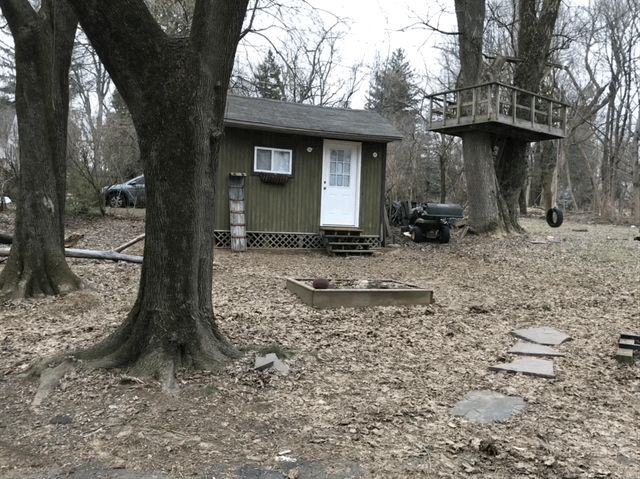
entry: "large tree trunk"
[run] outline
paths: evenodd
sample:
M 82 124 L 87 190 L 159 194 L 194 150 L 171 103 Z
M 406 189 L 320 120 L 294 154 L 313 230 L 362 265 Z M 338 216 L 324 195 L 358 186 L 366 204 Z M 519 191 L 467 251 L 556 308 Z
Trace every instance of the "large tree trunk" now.
M 44 0 L 39 11 L 35 12 L 27 2 L 20 0 L 0 0 L 0 5 L 13 34 L 15 46 L 16 80 L 16 109 L 18 120 L 20 161 L 19 184 L 14 240 L 8 261 L 0 275 L 0 297 L 20 298 L 44 294 L 65 293 L 80 288 L 81 282 L 69 269 L 64 256 L 64 211 L 66 191 L 66 156 L 68 104 L 68 74 L 77 21 L 70 7 L 62 0 Z
M 469 201 L 469 216 L 470 224 L 477 232 L 491 232 L 501 228 L 498 187 L 495 174 L 492 138 L 490 134 L 480 131 L 473 131 L 462 135 L 464 163 L 464 169 Z M 485 11 L 485 2 L 476 0 L 456 0 L 455 4 L 459 35 L 460 62 L 461 66 L 458 82 L 458 87 L 466 87 L 478 84 L 482 73 L 482 57 Z
M 527 162 L 526 155 L 528 143 L 524 141 L 512 139 L 507 139 L 499 152 L 495 166 L 496 174 L 498 181 L 500 194 L 505 206 L 502 211 L 501 219 L 505 230 L 510 231 L 522 232 L 523 230 L 519 224 L 518 219 L 520 211 L 520 196 L 526 182 L 527 174 Z
M 103 3 L 96 0 L 72 0 L 84 29 L 130 109 L 138 135 L 147 188 L 146 236 L 141 281 L 137 300 L 126 321 L 108 338 L 93 348 L 78 353 L 78 357 L 92 360 L 95 365 L 107 367 L 133 366 L 138 374 L 158 376 L 166 386 L 172 386 L 175 367 L 213 368 L 238 354 L 217 328 L 214 318 L 211 295 L 212 290 L 214 175 L 221 140 L 226 93 L 247 1 L 199 0 L 196 5 L 190 41 L 168 38 L 152 18 L 142 1 L 118 0 Z M 127 11 L 131 24 L 121 21 L 121 11 Z
M 546 72 L 546 65 L 554 29 L 561 2 L 560 0 L 518 0 L 518 8 L 517 57 L 522 60 L 516 66 L 514 74 L 514 85 L 529 91 L 538 93 L 540 84 Z M 508 138 L 503 147 L 504 151 L 499 153 L 496 169 L 501 195 L 505 202 L 507 215 L 502 218 L 507 229 L 522 231 L 518 221 L 519 201 L 520 194 L 525 185 L 527 177 L 527 160 L 526 155 L 527 143 L 515 138 Z
M 495 174 L 491 137 L 485 133 L 480 131 L 465 133 L 463 137 L 463 155 L 465 175 L 469 200 L 469 217 L 471 226 L 479 233 L 491 232 L 499 229 L 499 219 L 500 215 L 498 186 Z

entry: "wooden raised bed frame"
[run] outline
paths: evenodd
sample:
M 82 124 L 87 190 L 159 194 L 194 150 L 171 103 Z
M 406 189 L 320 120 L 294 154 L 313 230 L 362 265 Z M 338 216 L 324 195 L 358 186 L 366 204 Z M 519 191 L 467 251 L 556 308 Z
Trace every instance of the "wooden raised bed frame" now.
M 315 308 L 363 307 L 376 306 L 423 305 L 430 305 L 433 300 L 433 292 L 416 286 L 392 280 L 380 280 L 386 283 L 395 283 L 400 287 L 394 288 L 377 289 L 357 288 L 339 288 L 315 289 L 310 285 L 311 279 L 303 279 L 287 278 L 286 283 L 288 290 L 298 296 L 304 303 Z

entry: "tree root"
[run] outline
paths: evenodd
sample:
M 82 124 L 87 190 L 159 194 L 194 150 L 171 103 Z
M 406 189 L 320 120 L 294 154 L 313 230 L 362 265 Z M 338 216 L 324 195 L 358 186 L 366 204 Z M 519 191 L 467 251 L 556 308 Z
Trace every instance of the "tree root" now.
M 93 346 L 70 353 L 54 355 L 33 365 L 26 374 L 30 376 L 40 375 L 41 385 L 34 401 L 33 407 L 37 407 L 70 367 L 98 369 L 107 369 L 120 368 L 127 369 L 127 374 L 137 377 L 150 377 L 161 382 L 163 391 L 170 394 L 176 394 L 178 390 L 174 372 L 179 368 L 210 370 L 217 370 L 232 360 L 241 357 L 242 353 L 234 348 L 218 328 L 210 314 L 187 314 L 178 320 L 170 314 L 153 312 L 141 312 L 137 302 L 128 317 L 110 336 Z M 187 325 L 183 331 L 166 331 L 168 322 L 180 325 Z
M 36 410 L 55 388 L 63 376 L 68 372 L 74 368 L 74 364 L 68 358 L 56 366 L 52 368 L 43 369 L 40 375 L 40 383 L 37 391 L 31 404 L 31 409 Z
M 0 274 L 0 299 L 22 299 L 32 297 L 51 295 L 66 294 L 82 288 L 82 284 L 79 278 L 73 274 L 66 264 L 49 265 L 37 268 L 31 268 L 14 260 L 10 256 L 4 269 Z
M 157 327 L 158 318 L 154 318 L 155 322 L 150 319 L 152 315 L 139 313 L 136 305 L 125 322 L 115 331 L 101 342 L 91 347 L 73 352 L 72 357 L 80 361 L 83 367 L 104 369 L 119 368 L 127 368 L 130 375 L 137 377 L 150 377 L 160 382 L 164 391 L 171 394 L 177 393 L 178 389 L 174 372 L 179 368 L 207 370 L 217 370 L 232 360 L 238 358 L 242 355 L 220 332 L 212 319 L 204 320 L 198 315 L 188 317 L 183 320 L 191 323 L 194 327 L 193 335 L 182 341 L 177 340 L 172 336 L 168 339 L 154 331 Z

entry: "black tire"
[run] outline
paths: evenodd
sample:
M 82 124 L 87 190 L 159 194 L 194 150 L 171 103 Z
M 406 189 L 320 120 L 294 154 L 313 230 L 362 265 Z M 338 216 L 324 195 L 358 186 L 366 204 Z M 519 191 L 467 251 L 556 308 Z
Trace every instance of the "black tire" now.
M 445 225 L 443 224 L 439 226 L 438 241 L 441 243 L 448 243 L 450 240 L 451 233 L 451 229 L 449 225 Z
M 412 226 L 410 232 L 412 241 L 419 243 L 425 242 L 427 238 L 423 230 L 420 228 L 416 226 Z
M 107 206 L 114 208 L 123 208 L 127 206 L 127 200 L 125 196 L 122 192 L 117 192 L 110 195 L 107 199 Z
M 546 214 L 546 221 L 549 226 L 555 228 L 560 227 L 563 223 L 563 214 L 561 210 L 555 207 L 548 210 Z

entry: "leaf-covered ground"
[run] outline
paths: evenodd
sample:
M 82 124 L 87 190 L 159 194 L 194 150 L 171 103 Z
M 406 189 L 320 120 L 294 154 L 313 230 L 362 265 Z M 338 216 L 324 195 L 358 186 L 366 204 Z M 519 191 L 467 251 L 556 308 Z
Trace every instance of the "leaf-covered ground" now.
M 566 222 L 560 229 L 551 229 L 539 218 L 522 219 L 529 235 L 503 238 L 468 237 L 448 245 L 428 244 L 389 248 L 370 258 L 338 258 L 315 252 L 252 251 L 242 255 L 219 249 L 216 253 L 214 298 L 218 322 L 235 344 L 246 349 L 246 356 L 221 372 L 179 372 L 180 396 L 165 396 L 154 381 L 127 381 L 124 371 L 75 370 L 66 376 L 36 412 L 29 407 L 39 383 L 17 377 L 38 357 L 91 344 L 106 335 L 125 317 L 135 298 L 140 265 L 70 259 L 70 263 L 87 288 L 69 296 L 0 304 L 0 478 L 127 477 L 137 471 L 157 471 L 169 477 L 295 477 L 592 478 L 631 478 L 640 476 L 640 367 L 618 366 L 614 348 L 620 331 L 640 330 L 640 242 L 632 240 L 638 228 Z M 313 310 L 284 289 L 286 276 L 398 280 L 434 289 L 435 304 L 430 306 Z M 529 325 L 549 325 L 567 332 L 574 339 L 560 347 L 567 357 L 556 359 L 556 381 L 487 371 L 488 366 L 509 360 L 506 352 L 515 341 L 510 330 Z M 528 409 L 504 423 L 478 424 L 450 415 L 450 408 L 470 390 L 487 389 L 526 398 Z M 78 247 L 109 250 L 144 231 L 143 219 L 130 217 L 70 220 L 66 231 L 86 234 Z M 256 349 L 275 344 L 289 352 L 289 376 L 252 370 Z M 70 425 L 48 424 L 55 415 L 70 415 Z M 0 231 L 10 230 L 12 217 L 0 213 Z M 141 253 L 141 244 L 126 252 Z

